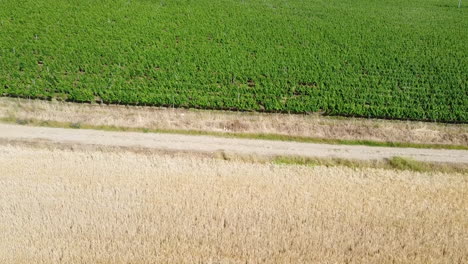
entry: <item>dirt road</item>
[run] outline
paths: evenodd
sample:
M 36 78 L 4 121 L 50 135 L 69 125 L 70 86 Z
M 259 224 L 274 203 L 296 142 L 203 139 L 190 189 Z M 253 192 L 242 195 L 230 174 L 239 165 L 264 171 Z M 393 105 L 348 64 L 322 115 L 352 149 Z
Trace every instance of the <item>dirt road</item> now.
M 379 147 L 335 145 L 260 140 L 238 139 L 204 136 L 196 136 L 173 134 L 140 133 L 128 132 L 113 132 L 93 130 L 52 128 L 44 127 L 34 127 L 6 124 L 0 124 L 0 139 L 13 140 L 45 140 L 55 143 L 64 143 L 124 147 L 139 147 L 166 150 L 206 152 L 224 151 L 229 153 L 246 154 L 254 154 L 268 156 L 287 156 L 291 155 L 307 157 L 336 158 L 366 160 L 380 160 L 396 156 L 407 157 L 420 161 L 433 162 L 468 163 L 468 151 L 462 150 L 447 150 Z
M 268 134 L 294 137 L 331 139 L 338 140 L 356 140 L 386 142 L 396 142 L 426 144 L 468 145 L 468 124 L 448 124 L 421 122 L 356 118 L 338 118 L 314 114 L 304 115 L 206 110 L 154 107 L 95 104 L 86 104 L 66 102 L 56 102 L 44 100 L 32 100 L 0 97 L 0 119 L 6 119 L 19 121 L 54 122 L 69 124 L 80 124 L 89 127 L 98 127 L 100 126 L 145 129 L 156 131 L 182 130 L 187 131 L 201 131 L 217 133 Z

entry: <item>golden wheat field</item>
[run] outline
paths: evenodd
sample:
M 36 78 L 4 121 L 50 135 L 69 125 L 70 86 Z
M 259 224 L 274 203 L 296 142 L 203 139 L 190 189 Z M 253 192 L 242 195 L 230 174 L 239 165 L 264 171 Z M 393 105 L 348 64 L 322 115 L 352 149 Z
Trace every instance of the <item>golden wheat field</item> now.
M 375 169 L 356 169 L 341 167 L 314 167 L 267 164 L 220 160 L 187 155 L 152 155 L 124 152 L 109 152 L 35 149 L 15 146 L 0 146 L 0 263 L 468 263 L 468 176 L 459 174 L 421 173 Z

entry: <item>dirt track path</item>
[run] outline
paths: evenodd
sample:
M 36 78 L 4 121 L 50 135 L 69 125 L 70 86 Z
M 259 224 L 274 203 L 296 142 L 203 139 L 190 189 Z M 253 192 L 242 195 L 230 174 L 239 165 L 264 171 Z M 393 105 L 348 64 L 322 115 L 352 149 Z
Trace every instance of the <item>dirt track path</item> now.
M 330 157 L 365 160 L 390 158 L 396 156 L 408 157 L 419 161 L 461 163 L 468 163 L 468 151 L 462 150 L 447 150 L 425 149 L 378 147 L 335 145 L 259 140 L 223 138 L 219 137 L 170 134 L 139 133 L 129 132 L 113 132 L 93 130 L 34 127 L 6 124 L 0 124 L 0 139 L 13 140 L 46 140 L 56 143 L 66 143 L 92 145 L 126 147 L 141 147 L 154 149 L 205 152 L 225 151 L 230 153 L 247 154 L 254 154 L 271 156 L 278 155 L 294 155 L 308 157 Z

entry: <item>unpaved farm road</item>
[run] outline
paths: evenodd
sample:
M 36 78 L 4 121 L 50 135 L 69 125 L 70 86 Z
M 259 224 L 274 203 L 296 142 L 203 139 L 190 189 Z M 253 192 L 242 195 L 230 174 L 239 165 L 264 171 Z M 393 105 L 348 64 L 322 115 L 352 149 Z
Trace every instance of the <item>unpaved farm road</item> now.
M 23 125 L 0 124 L 0 139 L 11 140 L 38 140 L 59 143 L 122 147 L 137 147 L 163 150 L 205 152 L 224 151 L 228 153 L 247 154 L 253 154 L 267 156 L 292 156 L 373 160 L 379 160 L 398 156 L 412 158 L 416 160 L 431 162 L 468 163 L 468 150 L 450 150 L 380 147 L 359 146 L 351 145 L 335 145 L 292 142 L 261 140 L 225 138 L 220 137 L 154 133 L 116 132 L 93 130 L 22 126 Z

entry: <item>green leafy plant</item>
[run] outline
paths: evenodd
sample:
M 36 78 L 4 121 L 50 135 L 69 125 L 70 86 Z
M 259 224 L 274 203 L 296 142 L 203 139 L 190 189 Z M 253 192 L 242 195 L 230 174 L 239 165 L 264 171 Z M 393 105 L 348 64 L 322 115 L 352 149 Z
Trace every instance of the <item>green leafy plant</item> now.
M 20 6 L 14 0 L 2 0 L 0 6 L 0 94 L 19 97 L 105 103 L 234 110 L 300 113 L 319 112 L 331 115 L 468 123 L 468 65 L 467 34 L 468 22 L 466 10 L 440 5 L 438 0 L 394 1 L 345 0 L 337 2 L 265 0 L 239 1 L 230 0 L 168 1 L 162 5 L 157 1 L 106 0 L 102 1 L 24 0 Z

